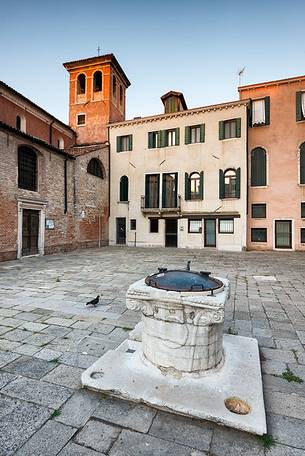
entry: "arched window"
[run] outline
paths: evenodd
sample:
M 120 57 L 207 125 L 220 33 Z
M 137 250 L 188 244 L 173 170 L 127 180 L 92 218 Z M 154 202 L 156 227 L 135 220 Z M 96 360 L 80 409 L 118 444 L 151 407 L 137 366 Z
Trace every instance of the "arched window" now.
M 224 198 L 236 198 L 236 171 L 232 169 L 229 169 L 224 172 Z
M 251 155 L 251 186 L 265 186 L 267 185 L 266 172 L 266 151 L 262 148 L 259 147 L 252 150 Z
M 60 149 L 64 149 L 64 141 L 62 137 L 61 136 L 58 140 L 58 148 Z
M 103 174 L 102 164 L 98 158 L 92 158 L 89 162 L 87 168 L 87 172 L 97 177 L 102 178 L 104 177 Z
M 18 149 L 18 187 L 24 189 L 33 191 L 37 191 L 37 156 L 34 150 L 27 146 L 20 146 Z
M 127 202 L 128 200 L 128 177 L 126 176 L 122 176 L 120 179 L 120 201 L 123 202 Z
M 93 82 L 93 90 L 94 92 L 98 92 L 102 90 L 102 73 L 101 71 L 97 71 L 94 73 Z
M 192 200 L 201 198 L 200 185 L 200 174 L 196 172 L 192 172 L 194 173 L 191 173 L 189 178 L 190 192 L 190 199 Z
M 300 150 L 300 184 L 305 184 L 305 142 L 301 145 Z
M 21 118 L 18 114 L 16 117 L 16 128 L 17 130 L 21 130 Z
M 116 98 L 117 82 L 116 78 L 113 74 L 112 83 L 112 89 L 113 97 Z
M 79 74 L 77 78 L 77 94 L 85 94 L 86 90 L 86 78 L 85 74 Z

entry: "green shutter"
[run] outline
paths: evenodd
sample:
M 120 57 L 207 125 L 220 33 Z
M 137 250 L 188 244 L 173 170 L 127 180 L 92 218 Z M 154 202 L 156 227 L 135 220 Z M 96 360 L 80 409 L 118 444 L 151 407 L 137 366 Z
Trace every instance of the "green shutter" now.
M 239 138 L 241 137 L 241 118 L 236 118 L 236 137 Z
M 239 167 L 236 171 L 236 187 L 235 196 L 236 198 L 240 198 L 240 182 L 241 170 Z
M 122 202 L 128 201 L 128 177 L 126 176 L 122 176 L 120 180 L 120 201 L 124 201 Z
M 133 138 L 131 133 L 128 138 L 128 150 L 131 151 L 133 147 Z
M 166 147 L 167 145 L 167 130 L 162 130 L 160 134 L 161 136 L 160 143 L 160 147 Z
M 300 92 L 296 92 L 296 121 L 300 121 L 304 118 L 302 114 L 302 92 L 298 91 Z
M 305 143 L 301 145 L 300 152 L 300 184 L 305 184 Z
M 190 144 L 191 140 L 190 136 L 191 132 L 191 130 L 189 126 L 186 126 L 185 129 L 185 144 Z
M 176 128 L 175 131 L 175 145 L 178 146 L 180 142 L 180 128 Z
M 202 170 L 200 173 L 200 199 L 203 200 L 204 198 L 204 173 Z
M 268 96 L 269 97 L 265 97 L 265 125 L 269 125 L 270 123 L 270 97 Z
M 201 124 L 200 127 L 200 141 L 201 143 L 205 142 L 205 124 Z
M 223 199 L 224 197 L 224 175 L 223 170 L 220 169 L 219 172 L 219 199 Z
M 149 175 L 146 175 L 145 178 L 145 208 L 148 208 L 149 206 L 150 196 L 149 191 L 150 193 L 149 179 Z
M 117 152 L 121 152 L 121 137 L 119 136 L 118 135 L 116 139 L 117 147 Z
M 162 131 L 160 130 L 158 131 L 157 140 L 157 147 L 160 148 L 161 146 L 161 137 Z
M 185 200 L 190 200 L 190 182 L 188 173 L 185 173 Z
M 260 148 L 255 148 L 251 153 L 251 186 L 265 186 L 266 184 L 266 153 L 264 149 Z
M 223 140 L 225 135 L 225 128 L 224 121 L 219 121 L 219 140 Z
M 166 174 L 163 174 L 162 177 L 162 208 L 165 208 L 166 206 L 166 190 L 167 192 L 166 183 Z
M 148 135 L 148 147 L 149 149 L 153 148 L 153 132 L 149 132 Z

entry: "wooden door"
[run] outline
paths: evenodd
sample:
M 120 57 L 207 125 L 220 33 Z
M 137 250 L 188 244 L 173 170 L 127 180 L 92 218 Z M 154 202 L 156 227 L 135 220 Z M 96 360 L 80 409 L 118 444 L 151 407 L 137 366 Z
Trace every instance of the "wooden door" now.
M 39 253 L 38 247 L 39 229 L 39 211 L 35 210 L 27 209 L 23 209 L 22 224 L 22 256 L 34 255 Z

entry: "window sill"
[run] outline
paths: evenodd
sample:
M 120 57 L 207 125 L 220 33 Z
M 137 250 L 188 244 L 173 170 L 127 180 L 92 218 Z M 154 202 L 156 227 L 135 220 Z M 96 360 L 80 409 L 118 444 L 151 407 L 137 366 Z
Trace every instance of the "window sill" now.
M 129 204 L 129 201 L 117 201 L 118 204 Z
M 304 119 L 298 120 L 296 121 L 297 125 L 299 123 L 305 123 L 305 117 Z
M 239 139 L 241 139 L 241 137 L 231 137 L 233 138 L 228 138 L 220 139 L 220 141 L 225 141 L 225 142 L 234 140 Z
M 252 185 L 248 186 L 252 189 L 253 189 L 268 188 L 269 186 L 270 185 L 258 186 L 250 186 Z
M 268 126 L 271 124 L 261 123 L 259 124 L 255 124 L 251 126 L 251 128 L 255 128 Z

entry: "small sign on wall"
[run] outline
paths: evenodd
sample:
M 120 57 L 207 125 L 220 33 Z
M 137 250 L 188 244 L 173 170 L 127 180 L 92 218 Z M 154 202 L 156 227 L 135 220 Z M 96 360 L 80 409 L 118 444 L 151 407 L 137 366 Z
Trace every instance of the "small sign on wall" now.
M 55 223 L 53 219 L 46 219 L 45 224 L 46 229 L 49 230 L 53 230 L 55 227 Z

